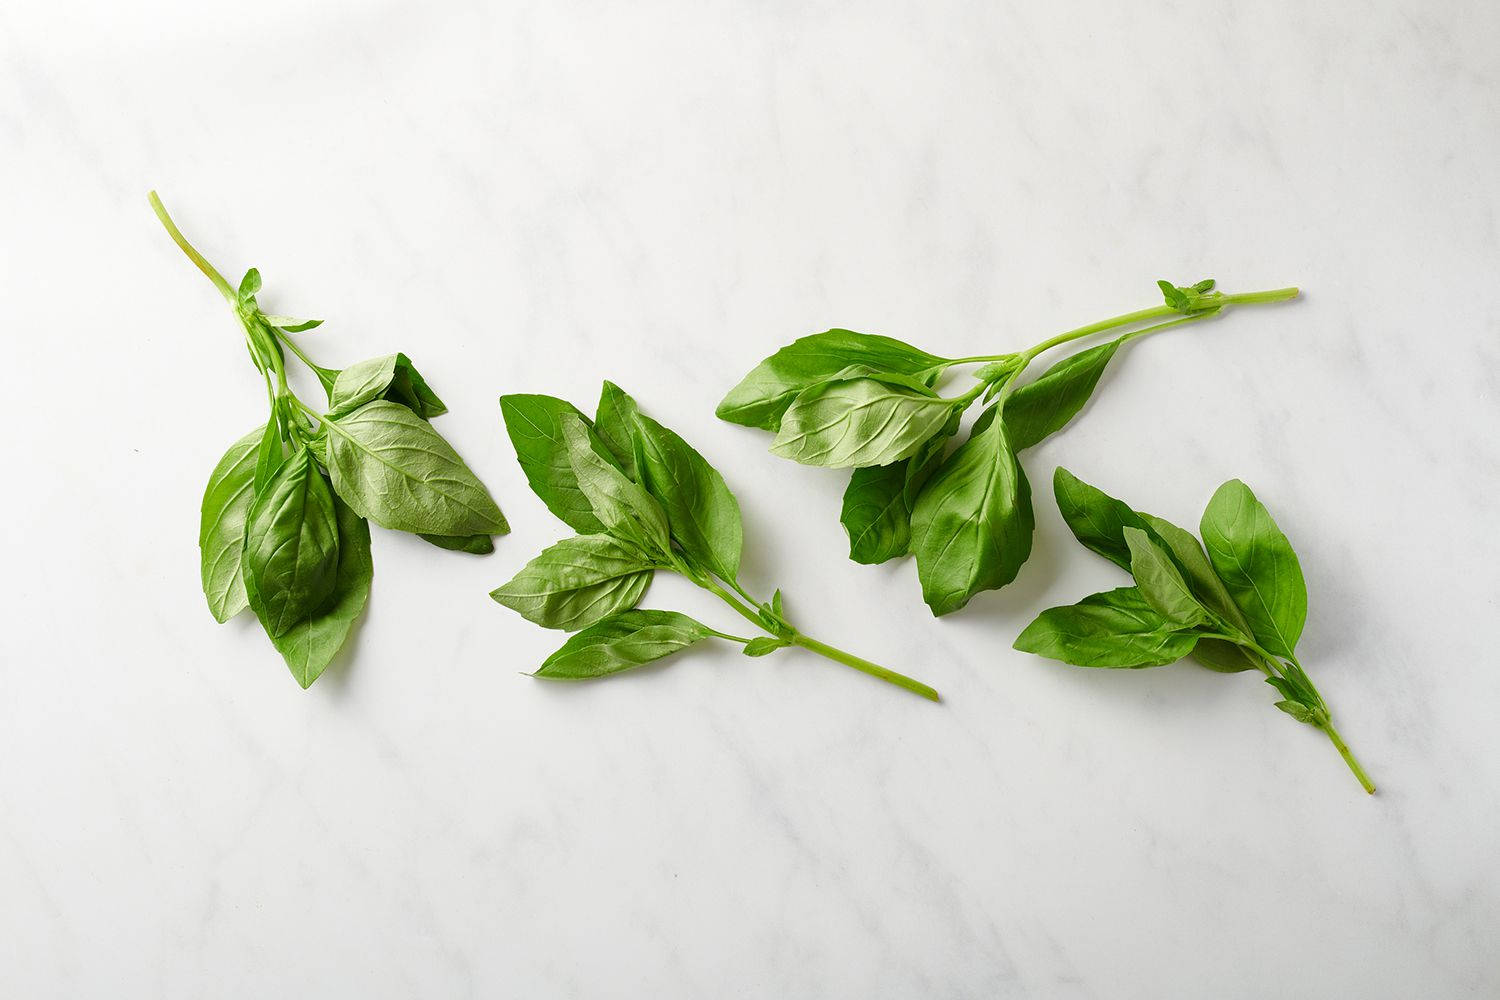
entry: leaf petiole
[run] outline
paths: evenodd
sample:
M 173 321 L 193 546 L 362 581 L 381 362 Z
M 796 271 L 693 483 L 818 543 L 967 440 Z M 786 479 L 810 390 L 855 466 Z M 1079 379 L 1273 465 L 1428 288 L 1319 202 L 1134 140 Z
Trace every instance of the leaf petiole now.
M 156 192 L 152 189 L 147 196 L 154 212 L 173 240 L 185 254 L 214 284 L 225 298 L 232 303 L 236 301 L 235 291 L 226 280 L 186 239 L 168 213 Z

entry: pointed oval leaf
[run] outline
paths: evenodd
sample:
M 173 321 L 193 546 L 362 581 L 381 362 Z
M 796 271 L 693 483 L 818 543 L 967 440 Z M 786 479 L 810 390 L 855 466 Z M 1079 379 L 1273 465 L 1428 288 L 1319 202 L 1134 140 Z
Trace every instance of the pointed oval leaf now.
M 397 353 L 358 362 L 340 371 L 334 380 L 329 397 L 329 416 L 342 416 L 373 400 L 384 399 L 403 405 L 424 419 L 430 419 L 447 412 L 447 407 L 430 388 L 406 355 Z
M 482 555 L 493 553 L 494 545 L 491 535 L 481 534 L 465 536 L 449 536 L 423 533 L 418 536 L 424 540 L 442 549 Z
M 563 413 L 561 417 L 562 434 L 568 448 L 567 457 L 579 489 L 606 532 L 633 544 L 649 553 L 665 555 L 671 551 L 671 536 L 666 516 L 659 503 L 640 485 L 629 479 L 614 462 L 601 453 L 597 436 L 581 417 Z
M 1291 657 L 1306 621 L 1307 599 L 1305 580 L 1294 550 L 1269 513 L 1246 484 L 1236 479 L 1223 484 L 1212 498 L 1202 518 L 1200 529 L 1210 560 L 1252 628 L 1256 641 L 1273 655 Z
M 442 436 L 407 407 L 385 400 L 375 400 L 344 415 L 323 421 L 327 433 L 329 469 L 335 490 L 356 512 L 388 528 L 423 534 L 457 536 L 507 533 L 507 522 L 483 485 Z
M 538 625 L 572 632 L 615 613 L 635 607 L 653 576 L 655 564 L 637 550 L 608 535 L 584 535 L 562 540 L 546 549 L 524 567 L 511 581 L 491 592 L 490 597 Z
M 1161 617 L 1134 586 L 1091 595 L 1075 605 L 1048 609 L 1029 625 L 1016 640 L 1013 648 L 1080 666 L 1108 668 L 1140 668 L 1163 665 L 1177 661 L 1190 653 L 1198 640 L 1194 632 L 1177 629 Z
M 319 607 L 334 589 L 339 554 L 339 535 L 333 493 L 307 447 L 299 447 L 277 470 L 264 490 L 256 496 L 248 512 L 243 560 L 244 576 L 252 581 L 262 603 L 261 620 L 272 637 L 280 636 Z
M 1010 433 L 1013 448 L 1018 452 L 1030 448 L 1064 427 L 1076 416 L 1091 396 L 1108 365 L 1125 338 L 1121 338 L 1061 359 L 1034 381 L 1023 386 L 1005 401 L 1004 418 Z
M 867 377 L 826 381 L 800 392 L 783 415 L 771 452 L 807 465 L 838 468 L 886 465 L 908 457 L 945 426 L 954 409 L 954 402 L 910 388 Z
M 1194 596 L 1182 574 L 1166 550 L 1147 532 L 1138 528 L 1127 527 L 1123 531 L 1132 556 L 1131 568 L 1137 585 L 1146 601 L 1170 624 L 1179 628 L 1192 627 L 1207 622 L 1209 617 L 1202 605 Z
M 533 676 L 549 679 L 578 680 L 597 678 L 630 669 L 676 653 L 714 634 L 710 629 L 686 615 L 674 612 L 651 610 L 632 610 L 613 615 L 577 633 L 546 659 Z
M 715 412 L 721 418 L 738 424 L 777 431 L 784 413 L 798 394 L 808 387 L 833 377 L 850 365 L 862 364 L 876 370 L 912 375 L 920 374 L 945 360 L 893 338 L 833 328 L 826 332 L 804 337 L 782 348 L 754 368 L 721 402 Z
M 271 643 L 281 654 L 293 676 L 305 690 L 322 674 L 346 641 L 367 602 L 373 573 L 368 523 L 335 496 L 336 517 L 339 533 L 339 563 L 332 593 L 317 610 L 279 636 L 271 636 Z M 264 625 L 265 609 L 248 578 L 247 595 L 251 606 Z
M 518 460 L 532 490 L 555 516 L 581 534 L 603 534 L 607 529 L 594 514 L 592 506 L 581 490 L 568 457 L 568 445 L 562 430 L 563 417 L 571 416 L 588 425 L 587 418 L 569 402 L 555 397 L 532 394 L 512 394 L 499 398 L 503 419 Z M 606 445 L 601 439 L 597 444 L 598 450 L 608 453 Z
M 1029 484 L 1007 440 L 1004 425 L 992 407 L 976 422 L 968 440 L 945 459 L 918 497 L 912 513 L 912 546 L 926 603 L 939 616 L 961 609 L 976 593 L 1001 587 L 1012 581 L 1030 553 L 1034 523 Z
M 219 623 L 223 623 L 248 606 L 242 575 L 242 557 L 248 513 L 254 497 L 254 483 L 257 453 L 265 431 L 263 426 L 247 434 L 228 449 L 211 474 L 202 500 L 199 538 L 202 586 L 211 612 Z

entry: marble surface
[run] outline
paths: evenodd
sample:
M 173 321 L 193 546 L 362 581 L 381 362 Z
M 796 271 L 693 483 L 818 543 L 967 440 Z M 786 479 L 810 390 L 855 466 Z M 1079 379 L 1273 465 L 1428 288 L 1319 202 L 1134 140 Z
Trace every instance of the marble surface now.
M 1485 3 L 588 3 L 62 4 L 23 0 L 0 6 L 0 322 L 9 366 L 0 691 L 0 992 L 12 997 L 1493 997 L 1500 991 L 1500 763 L 1496 505 L 1500 379 L 1500 8 Z M 836 522 L 842 477 L 773 459 L 764 435 L 713 420 L 714 402 L 754 362 L 792 337 L 836 325 L 899 336 L 952 355 L 1010 350 L 1082 322 L 1152 303 L 1154 278 L 1210 275 L 1232 290 L 1301 284 L 1303 300 L 1141 342 L 1123 358 L 1082 420 L 1027 459 L 1038 483 L 1059 463 L 1158 513 L 1192 523 L 1219 481 L 1242 476 L 1265 498 L 1300 551 L 1312 596 L 1303 657 L 1382 791 L 1363 796 L 1325 740 L 1274 711 L 1265 685 L 1184 665 L 1131 673 L 1070 669 L 1009 649 L 1030 615 L 1121 579 L 1072 541 L 1042 488 L 1036 553 L 1015 585 L 938 622 L 920 604 L 912 565 L 854 566 Z M 378 529 L 373 597 L 350 653 L 304 694 L 248 620 L 216 626 L 199 595 L 195 534 L 202 482 L 226 445 L 263 418 L 263 395 L 222 302 L 163 236 L 144 199 L 152 186 L 223 269 L 262 268 L 267 308 L 326 317 L 308 348 L 333 363 L 405 349 L 453 407 L 441 427 L 488 481 L 516 528 L 487 559 L 448 554 Z M 595 686 L 554 687 L 522 677 L 558 641 L 485 596 L 563 529 L 528 491 L 499 426 L 498 393 L 539 390 L 590 404 L 609 376 L 724 469 L 748 517 L 747 585 L 783 588 L 806 629 L 933 682 L 947 699 L 937 707 L 801 653 L 751 661 L 723 649 Z M 726 624 L 707 597 L 665 580 L 647 600 Z

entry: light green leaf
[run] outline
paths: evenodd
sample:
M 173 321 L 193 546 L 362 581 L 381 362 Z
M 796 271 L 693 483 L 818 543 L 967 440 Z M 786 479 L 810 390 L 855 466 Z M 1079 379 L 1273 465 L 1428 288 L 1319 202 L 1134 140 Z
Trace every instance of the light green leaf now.
M 424 419 L 430 419 L 447 412 L 447 407 L 429 387 L 421 375 L 403 352 L 362 361 L 343 369 L 334 380 L 329 399 L 329 416 L 337 418 L 373 400 L 384 399 L 403 405 Z
M 316 328 L 324 322 L 320 319 L 304 320 L 288 316 L 262 314 L 261 319 L 270 326 L 278 328 L 287 333 L 295 333 L 306 332 Z
M 1004 416 L 1014 449 L 1019 452 L 1031 447 L 1066 426 L 1085 405 L 1124 338 L 1120 338 L 1067 357 L 1052 366 L 1034 381 L 1019 388 L 1005 401 Z
M 581 534 L 605 533 L 606 528 L 594 514 L 592 506 L 582 492 L 568 457 L 568 446 L 562 431 L 563 417 L 572 417 L 588 425 L 587 418 L 569 402 L 547 395 L 513 394 L 499 398 L 505 425 L 520 464 L 532 490 L 555 516 Z M 595 438 L 595 448 L 602 454 L 610 454 L 604 440 Z
M 254 478 L 257 452 L 265 428 L 257 428 L 231 446 L 212 472 L 202 500 L 199 539 L 202 585 L 211 612 L 219 623 L 223 623 L 248 606 L 241 570 L 247 516 L 254 497 Z
M 560 424 L 573 477 L 579 489 L 590 505 L 594 516 L 603 526 L 606 532 L 631 543 L 649 553 L 665 555 L 671 551 L 670 533 L 665 513 L 655 499 L 640 485 L 632 481 L 609 459 L 602 454 L 597 444 L 597 437 L 581 417 L 565 413 L 560 416 Z
M 925 601 L 938 616 L 963 608 L 977 592 L 999 588 L 1012 581 L 1030 553 L 1034 523 L 1029 484 L 1006 437 L 1003 421 L 995 419 L 996 411 L 993 406 L 977 420 L 968 440 L 945 459 L 918 497 L 912 513 L 912 550 L 916 558 Z
M 560 648 L 546 659 L 533 676 L 549 679 L 581 680 L 600 677 L 630 669 L 676 653 L 714 634 L 712 630 L 687 616 L 676 612 L 649 610 L 632 610 L 613 615 L 575 634 Z
M 947 424 L 956 404 L 930 393 L 871 377 L 855 377 L 822 382 L 799 393 L 784 414 L 771 453 L 809 465 L 838 468 L 887 465 L 910 456 Z
M 742 649 L 743 655 L 753 658 L 763 656 L 792 644 L 788 639 L 773 637 L 757 637 L 749 641 Z
M 1243 482 L 1233 479 L 1220 487 L 1205 510 L 1200 528 L 1212 565 L 1248 621 L 1257 642 L 1271 654 L 1290 658 L 1303 629 L 1307 612 L 1307 596 L 1304 578 L 1295 552 L 1264 506 Z
M 248 510 L 243 559 L 243 576 L 252 581 L 262 606 L 258 613 L 269 635 L 279 637 L 321 605 L 333 590 L 339 558 L 338 531 L 333 493 L 307 447 L 299 447 L 278 469 L 264 489 L 257 495 Z
M 656 564 L 639 551 L 608 535 L 584 535 L 562 540 L 543 551 L 506 584 L 491 592 L 490 597 L 543 627 L 574 631 L 617 612 L 635 607 L 652 578 Z
M 822 333 L 801 338 L 779 350 L 756 367 L 725 397 L 715 412 L 721 418 L 735 423 L 777 431 L 784 413 L 798 394 L 809 387 L 833 377 L 850 365 L 861 364 L 880 371 L 911 375 L 921 374 L 944 360 L 895 339 L 834 328 Z
M 1166 550 L 1143 530 L 1128 526 L 1124 531 L 1125 540 L 1131 553 L 1131 569 L 1141 594 L 1154 610 L 1173 627 L 1182 628 L 1195 626 L 1208 621 L 1209 615 L 1193 595 L 1181 573 Z
M 442 436 L 407 407 L 385 400 L 375 400 L 339 417 L 323 421 L 327 430 L 329 469 L 336 492 L 358 513 L 386 527 L 421 534 L 457 536 L 507 533 L 509 526 L 485 488 Z
M 336 517 L 339 533 L 339 563 L 332 593 L 316 611 L 281 635 L 271 637 L 271 641 L 302 688 L 306 689 L 320 676 L 344 644 L 367 602 L 373 573 L 368 524 L 335 496 Z M 247 595 L 252 608 L 265 624 L 265 609 L 247 578 Z
M 1148 604 L 1137 587 L 1128 587 L 1091 595 L 1075 605 L 1047 609 L 1015 641 L 1014 648 L 1080 666 L 1110 668 L 1139 668 L 1170 664 L 1189 654 L 1198 640 L 1194 632 L 1179 630 L 1166 621 Z

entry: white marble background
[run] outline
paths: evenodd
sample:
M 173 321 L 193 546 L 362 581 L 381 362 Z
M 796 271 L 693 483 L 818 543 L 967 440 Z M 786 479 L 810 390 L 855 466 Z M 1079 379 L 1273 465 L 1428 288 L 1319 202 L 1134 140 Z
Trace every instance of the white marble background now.
M 1500 664 L 1496 664 L 1500 379 L 1500 14 L 1492 3 L 685 3 L 75 4 L 22 0 L 0 6 L 0 323 L 7 358 L 0 695 L 0 993 L 8 997 L 1216 997 L 1493 997 L 1500 988 Z M 773 459 L 764 436 L 712 418 L 723 390 L 779 343 L 833 325 L 889 333 L 953 355 L 1011 349 L 1075 324 L 1152 303 L 1154 278 L 1210 276 L 1237 290 L 1300 283 L 1305 299 L 1142 342 L 1124 357 L 1083 419 L 1028 459 L 1039 492 L 1037 552 L 1014 587 L 938 622 L 919 603 L 913 568 L 852 565 L 836 520 L 842 477 Z M 334 364 L 404 348 L 453 407 L 441 427 L 486 478 L 516 527 L 488 559 L 453 555 L 377 530 L 375 591 L 352 653 L 304 694 L 248 621 L 215 626 L 199 596 L 195 539 L 201 485 L 224 446 L 262 419 L 263 395 L 226 308 L 160 231 L 144 200 L 152 186 L 222 269 L 262 268 L 268 308 L 327 317 L 308 348 Z M 797 652 L 753 662 L 724 649 L 595 686 L 557 688 L 520 676 L 559 640 L 493 604 L 485 594 L 564 530 L 529 493 L 504 439 L 494 398 L 502 391 L 550 391 L 590 405 L 604 376 L 620 382 L 724 469 L 748 515 L 750 587 L 782 586 L 804 627 L 933 682 L 946 696 L 939 708 Z M 1304 658 L 1382 791 L 1364 797 L 1326 741 L 1275 712 L 1265 685 L 1184 666 L 1120 673 L 1069 669 L 1008 648 L 1031 614 L 1121 579 L 1067 536 L 1044 485 L 1058 462 L 1146 508 L 1191 523 L 1219 481 L 1242 476 L 1269 502 L 1301 553 L 1312 595 Z M 726 621 L 704 597 L 668 580 L 647 601 Z

